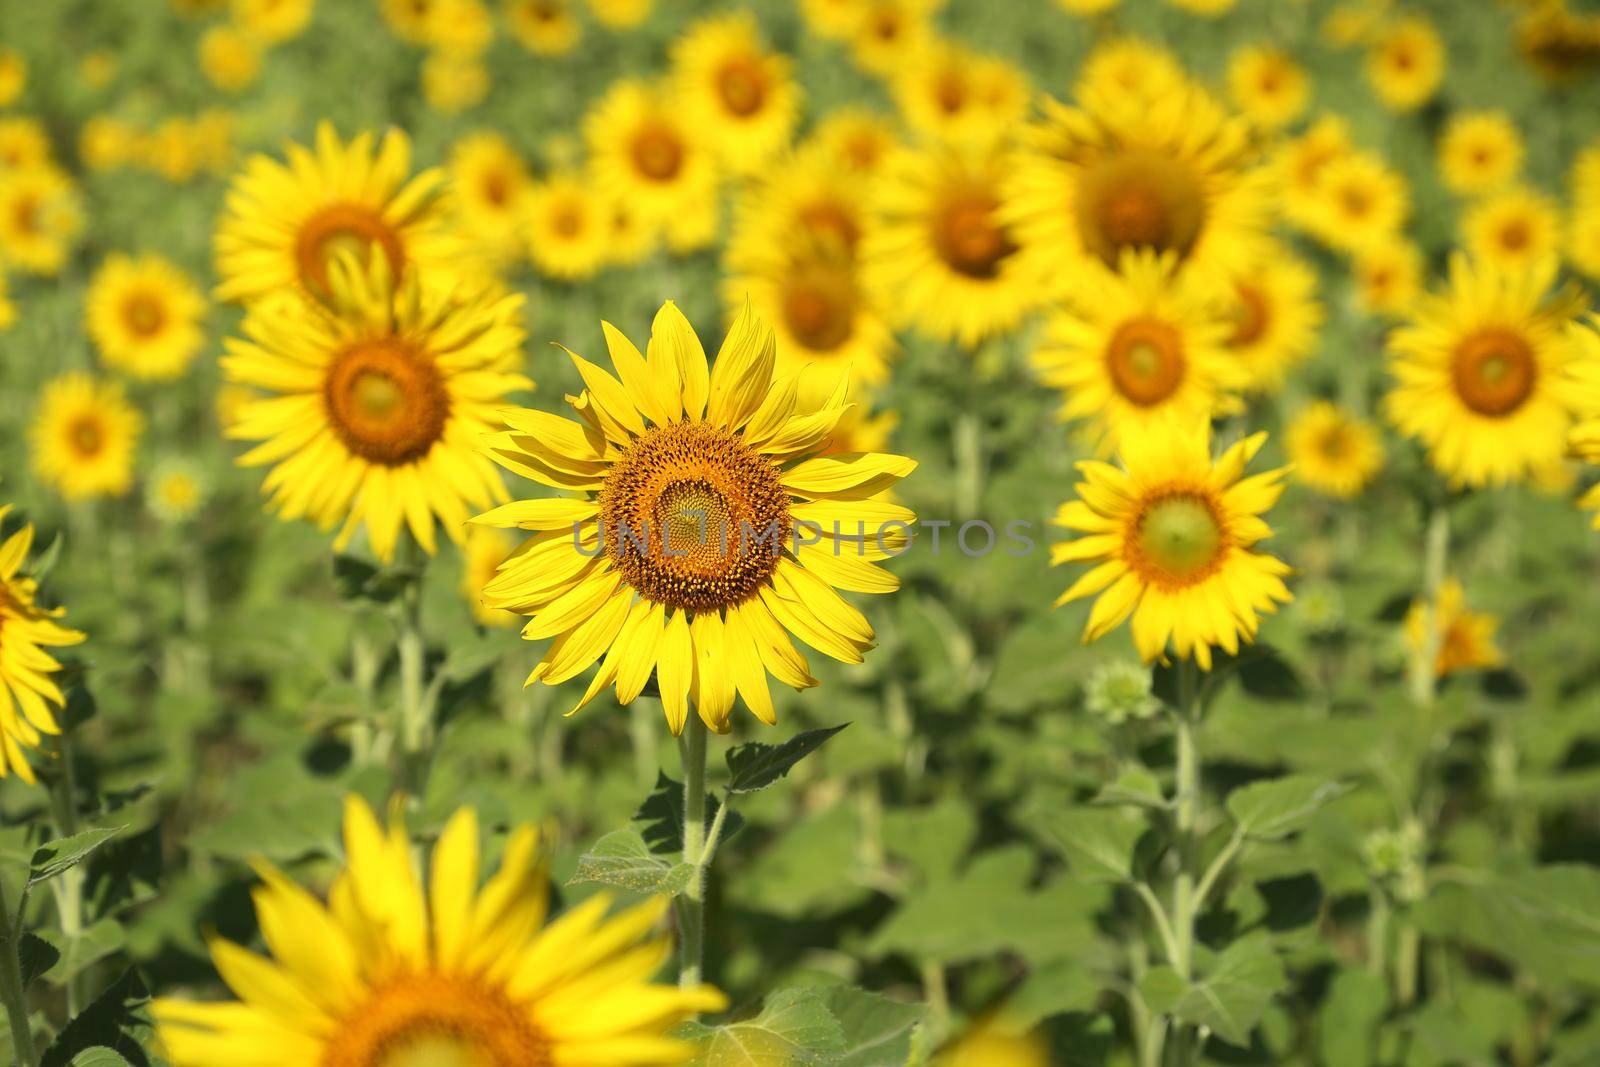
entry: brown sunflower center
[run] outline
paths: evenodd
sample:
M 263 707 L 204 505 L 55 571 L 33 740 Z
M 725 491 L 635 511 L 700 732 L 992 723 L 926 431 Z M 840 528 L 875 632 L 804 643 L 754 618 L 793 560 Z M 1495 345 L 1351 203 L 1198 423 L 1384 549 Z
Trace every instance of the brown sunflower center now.
M 634 136 L 631 146 L 632 159 L 639 172 L 649 180 L 661 182 L 670 181 L 678 175 L 684 163 L 684 145 L 674 130 L 658 123 L 644 126 Z
M 1347 427 L 1342 424 L 1333 424 L 1325 428 L 1316 441 L 1317 451 L 1324 460 L 1333 463 L 1343 462 L 1349 458 L 1354 449 L 1353 438 Z
M 684 422 L 656 428 L 634 442 L 607 475 L 600 494 L 602 538 L 608 555 L 626 583 L 648 600 L 690 611 L 712 611 L 740 604 L 758 594 L 776 568 L 791 530 L 788 493 L 781 487 L 779 470 L 769 459 L 749 449 L 736 435 L 704 423 Z
M 405 263 L 405 253 L 399 234 L 379 213 L 364 205 L 349 203 L 327 205 L 310 216 L 301 225 L 295 242 L 295 259 L 301 281 L 316 292 L 327 293 L 329 288 L 328 269 L 333 257 L 341 250 L 351 251 L 364 263 L 374 247 L 381 249 L 393 273 L 398 277 Z
M 967 106 L 970 95 L 968 82 L 956 72 L 947 70 L 935 81 L 933 97 L 938 108 L 947 115 L 955 115 Z
M 1114 268 L 1124 249 L 1144 248 L 1186 256 L 1197 242 L 1206 218 L 1206 197 L 1199 176 L 1180 161 L 1155 152 L 1131 151 L 1110 157 L 1087 170 L 1081 180 L 1077 201 L 1078 225 L 1083 246 Z
M 568 201 L 555 206 L 551 218 L 551 228 L 556 235 L 569 239 L 577 237 L 583 233 L 585 217 L 581 206 L 575 202 Z
M 1377 201 L 1371 189 L 1364 185 L 1354 182 L 1348 182 L 1336 191 L 1335 198 L 1349 221 L 1358 222 L 1367 219 L 1376 209 Z
M 997 200 L 988 190 L 961 191 L 947 198 L 935 216 L 933 238 L 935 247 L 941 259 L 956 272 L 974 279 L 988 280 L 996 277 L 1004 260 L 1017 251 L 1017 247 L 995 217 Z
M 1193 585 L 1216 570 L 1224 554 L 1226 546 L 1225 531 L 1212 502 L 1203 496 L 1184 490 L 1155 498 L 1145 505 L 1136 521 L 1130 546 L 1133 566 L 1146 579 L 1168 587 Z
M 327 369 L 323 394 L 331 427 L 351 452 L 373 463 L 388 466 L 402 466 L 425 456 L 443 435 L 450 409 L 449 394 L 434 362 L 394 337 L 355 343 L 338 354 Z
M 1264 293 L 1257 286 L 1239 282 L 1236 286 L 1236 300 L 1233 310 L 1233 330 L 1228 343 L 1233 347 L 1242 348 L 1255 344 L 1263 337 L 1270 323 L 1270 306 Z
M 1168 323 L 1152 318 L 1137 318 L 1122 324 L 1113 335 L 1106 351 L 1107 369 L 1113 385 L 1125 400 L 1142 407 L 1154 406 L 1168 399 L 1183 383 L 1186 367 L 1181 338 L 1176 329 Z
M 38 198 L 31 195 L 21 195 L 12 203 L 13 228 L 23 235 L 38 235 L 43 229 L 41 218 L 41 206 Z
M 846 343 L 853 333 L 859 297 L 853 278 L 845 271 L 828 268 L 820 264 L 796 265 L 786 282 L 782 299 L 782 310 L 785 324 L 792 336 L 804 347 L 813 352 L 832 352 Z
M 1488 417 L 1503 417 L 1518 410 L 1532 394 L 1537 380 L 1538 370 L 1533 349 L 1521 335 L 1506 329 L 1489 328 L 1470 335 L 1458 344 L 1451 367 L 1453 384 L 1458 397 L 1472 411 Z
M 511 1002 L 502 992 L 469 979 L 426 974 L 402 977 L 375 989 L 364 1004 L 344 1016 L 343 1025 L 332 1033 L 317 1067 L 552 1067 L 555 1062 L 550 1040 L 534 1023 L 526 1010 Z
M 725 108 L 733 115 L 747 117 L 760 111 L 766 100 L 768 88 L 766 75 L 761 66 L 753 57 L 743 56 L 732 59 L 721 66 L 716 75 L 717 91 Z
M 147 338 L 158 334 L 166 323 L 166 310 L 163 302 L 153 294 L 141 292 L 129 296 L 123 306 L 123 319 L 129 331 L 140 337 Z
M 805 206 L 799 213 L 799 222 L 806 232 L 823 251 L 846 257 L 853 254 L 860 240 L 860 227 L 850 211 L 836 201 L 818 200 Z
M 511 198 L 511 182 L 508 176 L 502 171 L 498 169 L 491 169 L 482 176 L 481 186 L 483 199 L 488 203 L 497 207 L 502 207 L 508 204 Z
M 1518 252 L 1526 250 L 1532 242 L 1532 231 L 1527 219 L 1517 218 L 1506 221 L 1500 229 L 1500 244 L 1505 251 L 1512 252 Z
M 81 458 L 88 459 L 98 456 L 105 446 L 105 428 L 99 418 L 91 414 L 85 414 L 73 419 L 68 426 L 66 437 L 72 448 Z

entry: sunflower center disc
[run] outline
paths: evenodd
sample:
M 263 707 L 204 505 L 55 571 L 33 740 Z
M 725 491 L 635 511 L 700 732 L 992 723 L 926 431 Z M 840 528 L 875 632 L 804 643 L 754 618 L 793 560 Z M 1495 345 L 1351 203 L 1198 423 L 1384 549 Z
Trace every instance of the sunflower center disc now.
M 804 347 L 812 351 L 829 352 L 841 347 L 851 337 L 856 301 L 855 293 L 850 280 L 820 268 L 805 269 L 797 267 L 795 275 L 786 286 L 783 301 L 784 321 L 789 330 Z
M 1123 250 L 1144 248 L 1186 256 L 1197 242 L 1205 217 L 1205 198 L 1197 176 L 1178 161 L 1152 153 L 1130 152 L 1104 161 L 1084 175 L 1078 197 L 1079 232 L 1085 247 L 1115 269 Z
M 986 194 L 973 194 L 952 199 L 946 204 L 935 233 L 935 245 L 944 261 L 957 272 L 974 279 L 991 279 L 997 276 L 1002 261 L 1017 250 L 1006 233 L 994 220 L 995 200 Z
M 664 182 L 672 179 L 678 174 L 683 162 L 683 147 L 678 138 L 670 131 L 659 126 L 650 126 L 639 132 L 633 140 L 632 151 L 634 162 L 640 173 L 651 180 Z
M 728 112 L 742 117 L 752 115 L 761 109 L 766 97 L 766 82 L 761 70 L 756 64 L 747 59 L 738 59 L 724 65 L 719 71 L 717 77 L 717 89 Z
M 327 293 L 329 289 L 328 265 L 340 250 L 349 250 L 364 263 L 375 246 L 382 250 L 394 275 L 398 277 L 406 260 L 400 239 L 391 226 L 370 208 L 354 204 L 334 204 L 317 211 L 303 222 L 296 239 L 295 257 L 299 275 L 303 283 L 317 293 Z
M 129 330 L 142 337 L 149 337 L 159 333 L 165 321 L 165 314 L 162 304 L 156 299 L 148 294 L 141 293 L 130 298 L 124 308 L 124 317 Z
M 549 1040 L 530 1020 L 526 1009 L 510 1001 L 500 990 L 447 976 L 422 974 L 403 977 L 375 990 L 366 1002 L 348 1014 L 325 1048 L 318 1067 L 553 1067 Z
M 400 466 L 423 457 L 443 434 L 449 411 L 449 397 L 433 363 L 391 339 L 357 343 L 335 357 L 325 378 L 324 397 L 331 426 L 351 452 L 379 465 Z
M 499 1067 L 484 1055 L 481 1049 L 465 1044 L 453 1037 L 428 1035 L 387 1052 L 380 1067 Z
M 1509 331 L 1492 329 L 1469 336 L 1458 346 L 1452 366 L 1452 378 L 1458 396 L 1470 410 L 1489 417 L 1503 417 L 1519 409 L 1533 391 L 1538 372 L 1532 350 L 1523 338 Z
M 1233 322 L 1233 331 L 1229 341 L 1232 347 L 1243 347 L 1253 344 L 1263 336 L 1270 321 L 1267 300 L 1258 288 L 1245 284 L 1240 284 L 1235 287 L 1237 300 Z
M 1171 325 L 1152 319 L 1139 319 L 1123 324 L 1113 336 L 1107 352 L 1107 364 L 1110 377 L 1118 392 L 1128 401 L 1142 407 L 1154 406 L 1164 401 L 1176 391 L 1183 381 L 1185 366 L 1180 339 Z
M 73 446 L 81 456 L 92 457 L 99 454 L 104 444 L 104 435 L 99 421 L 92 417 L 82 417 L 72 423 L 68 436 Z
M 787 493 L 780 484 L 777 466 L 749 448 L 735 435 L 703 423 L 676 423 L 654 429 L 635 441 L 608 474 L 600 492 L 602 538 L 606 552 L 626 582 L 648 600 L 691 611 L 707 611 L 737 605 L 756 595 L 776 568 L 791 529 Z
M 1140 553 L 1166 578 L 1176 580 L 1190 579 L 1207 570 L 1216 560 L 1222 543 L 1221 527 L 1209 505 L 1200 499 L 1187 496 L 1173 496 L 1155 502 L 1145 512 L 1138 524 L 1137 543 Z

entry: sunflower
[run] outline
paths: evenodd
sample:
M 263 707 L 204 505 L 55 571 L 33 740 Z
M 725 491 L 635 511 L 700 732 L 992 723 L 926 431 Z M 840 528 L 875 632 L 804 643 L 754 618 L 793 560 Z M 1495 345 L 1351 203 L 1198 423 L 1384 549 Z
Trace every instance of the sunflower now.
M 1304 113 L 1310 97 L 1309 81 L 1304 70 L 1289 53 L 1271 46 L 1251 45 L 1237 50 L 1230 59 L 1226 73 L 1230 95 L 1247 118 L 1264 129 L 1275 130 L 1288 126 Z
M 1261 616 L 1292 598 L 1283 581 L 1291 568 L 1254 547 L 1272 532 L 1262 517 L 1283 492 L 1284 468 L 1243 478 L 1245 468 L 1268 436 L 1260 432 L 1229 447 L 1215 462 L 1212 458 L 1209 421 L 1169 422 L 1123 440 L 1120 468 L 1099 460 L 1079 461 L 1078 499 L 1062 505 L 1054 522 L 1083 535 L 1052 547 L 1052 562 L 1097 564 L 1056 600 L 1057 605 L 1099 593 L 1082 636 L 1093 642 L 1130 617 L 1135 645 L 1146 663 L 1164 657 L 1169 644 L 1180 658 L 1193 658 L 1203 670 L 1211 669 L 1213 646 L 1235 655 L 1241 643 L 1253 641 Z
M 422 66 L 422 86 L 424 98 L 430 108 L 444 115 L 454 115 L 477 106 L 486 98 L 490 85 L 489 71 L 479 57 L 445 50 L 438 50 L 428 56 Z
M 1368 313 L 1390 315 L 1401 313 L 1414 301 L 1422 289 L 1423 259 L 1421 251 L 1412 241 L 1399 237 L 1390 237 L 1364 246 L 1355 253 L 1352 260 L 1352 272 L 1358 304 Z
M 1169 5 L 1196 15 L 1212 18 L 1218 17 L 1234 8 L 1236 0 L 1167 0 Z
M 1574 268 L 1592 279 L 1600 280 L 1600 196 L 1592 201 L 1575 205 L 1570 217 L 1566 253 Z
M 470 507 L 481 507 L 506 496 L 497 472 L 472 446 L 490 428 L 506 394 L 532 385 L 517 369 L 521 361 L 520 296 L 466 298 L 422 283 L 415 271 L 396 282 L 382 256 L 364 265 L 345 251 L 328 271 L 329 313 L 296 298 L 266 301 L 251 306 L 243 327 L 244 339 L 229 338 L 222 366 L 229 380 L 269 394 L 242 405 L 236 421 L 226 427 L 229 438 L 261 442 L 238 461 L 245 466 L 273 465 L 263 487 L 284 519 L 307 517 L 326 529 L 344 520 L 334 546 L 341 551 L 363 524 L 375 555 L 390 561 L 403 525 L 429 554 L 435 550 L 435 516 L 452 539 L 460 540 Z
M 49 137 L 42 124 L 35 119 L 21 116 L 0 118 L 0 169 L 23 169 L 49 166 L 52 162 L 52 152 Z
M 905 64 L 893 76 L 891 87 L 905 121 L 913 132 L 938 142 L 975 149 L 990 148 L 1008 139 L 1027 114 L 1031 91 L 1025 76 L 1009 63 L 997 57 L 981 54 L 954 43 L 942 41 L 931 42 L 913 62 Z
M 170 458 L 156 465 L 146 485 L 146 502 L 151 511 L 164 522 L 181 523 L 193 517 L 198 511 L 205 497 L 207 486 L 203 475 L 194 463 L 186 459 Z
M 1368 78 L 1382 102 L 1396 111 L 1409 111 L 1419 107 L 1433 97 L 1443 79 L 1446 57 L 1444 45 L 1432 23 L 1422 17 L 1406 17 L 1395 20 L 1383 29 L 1370 48 L 1367 67 Z
M 1313 230 L 1318 220 L 1321 191 L 1329 166 L 1353 152 L 1353 147 L 1345 120 L 1336 115 L 1323 115 L 1299 136 L 1285 141 L 1275 153 L 1269 167 L 1285 219 L 1303 232 Z
M 86 374 L 71 371 L 48 382 L 44 387 L 31 430 L 33 465 L 39 480 L 55 488 L 67 500 L 123 495 L 132 485 L 134 449 L 143 429 L 143 419 L 127 400 L 121 384 L 109 381 L 97 381 Z
M 876 302 L 863 286 L 858 271 L 849 262 L 812 253 L 770 249 L 765 255 L 745 257 L 739 270 L 729 275 L 724 283 L 725 305 L 735 311 L 748 301 L 761 321 L 771 324 L 777 340 L 777 371 L 785 376 L 811 365 L 836 375 L 843 370 L 870 386 L 886 380 L 889 360 L 895 350 L 895 340 Z
M 1459 671 L 1491 669 L 1503 665 L 1503 656 L 1494 639 L 1500 621 L 1494 616 L 1467 610 L 1463 586 L 1456 578 L 1448 578 L 1442 583 L 1434 603 L 1417 602 L 1412 605 L 1403 624 L 1406 643 L 1413 654 L 1420 657 L 1428 654 L 1431 639 L 1436 641 L 1434 672 L 1440 678 Z
M 95 92 L 105 89 L 116 75 L 118 68 L 118 60 L 116 54 L 109 49 L 99 48 L 87 52 L 78 63 L 77 70 L 78 78 L 85 87 Z
M 314 10 L 315 0 L 232 0 L 234 22 L 244 32 L 264 44 L 279 44 L 299 36 L 309 24 Z
M 909 150 L 899 152 L 887 167 L 876 196 L 877 216 L 862 252 L 866 284 L 885 308 L 892 309 L 898 324 L 971 348 L 987 337 L 1012 330 L 1045 296 L 1033 257 L 1023 250 L 1017 227 L 1002 214 L 1001 204 L 1010 156 L 997 151 Z
M 550 57 L 565 55 L 575 48 L 582 36 L 582 22 L 578 19 L 573 0 L 505 0 L 505 17 L 512 36 L 530 52 L 536 55 Z
M 284 1063 L 346 1067 L 477 1064 L 657 1067 L 682 1062 L 689 1047 L 665 1033 L 696 1012 L 722 1010 L 727 1000 L 709 985 L 680 988 L 650 982 L 671 951 L 669 941 L 651 935 L 669 904 L 659 897 L 607 919 L 610 896 L 601 892 L 548 923 L 549 874 L 536 829 L 517 828 L 506 842 L 498 871 L 480 887 L 479 825 L 472 808 L 458 810 L 434 846 L 426 885 L 418 870 L 408 832 L 396 814 L 386 833 L 364 802 L 353 797 L 344 805 L 344 865 L 324 904 L 262 860 L 256 866 L 263 883 L 252 895 L 268 957 L 218 937 L 210 939 L 212 959 L 238 1001 L 206 1004 L 162 997 L 152 1005 L 160 1042 L 175 1067 Z
M 607 237 L 604 258 L 605 263 L 620 266 L 636 266 L 656 252 L 659 245 L 659 233 L 654 227 L 645 224 L 634 205 L 625 200 L 602 196 L 598 197 L 608 220 L 606 231 Z
M 1243 387 L 1251 392 L 1268 392 L 1280 387 L 1288 370 L 1306 357 L 1313 350 L 1324 314 L 1316 298 L 1318 272 L 1276 241 L 1267 241 L 1256 255 L 1252 268 L 1230 278 L 1233 325 L 1226 342 L 1227 351 L 1242 365 L 1247 377 Z
M 1285 443 L 1295 479 L 1323 493 L 1342 499 L 1354 497 L 1378 474 L 1384 462 L 1384 452 L 1380 435 L 1373 424 L 1350 414 L 1331 402 L 1319 401 L 1309 405 L 1294 416 L 1286 432 Z
M 621 80 L 592 107 L 583 124 L 596 182 L 606 197 L 629 204 L 643 224 L 665 234 L 672 249 L 681 252 L 703 247 L 714 239 L 717 227 L 719 167 L 701 129 L 687 120 L 678 101 L 662 87 L 632 80 Z
M 754 263 L 769 263 L 775 253 L 802 258 L 820 258 L 852 267 L 858 261 L 862 240 L 870 226 L 869 205 L 863 201 L 860 175 L 839 168 L 839 161 L 831 147 L 813 142 L 790 154 L 750 183 L 737 203 L 726 256 L 731 270 L 749 270 Z
M 1102 451 L 1114 451 L 1133 439 L 1146 438 L 1171 421 L 1185 426 L 1238 406 L 1230 392 L 1245 382 L 1243 368 L 1227 349 L 1231 326 L 1212 286 L 1187 274 L 1174 276 L 1174 259 L 1146 253 L 1126 253 L 1120 273 L 1102 275 L 1083 293 L 1081 301 L 1052 315 L 1033 361 L 1044 383 L 1065 393 L 1059 416 L 1065 421 L 1088 420 L 1088 435 Z
M 484 0 L 433 0 L 430 8 L 427 41 L 436 55 L 444 55 L 460 60 L 478 60 L 492 43 L 496 30 L 494 18 Z
M 939 4 L 933 0 L 861 0 L 859 13 L 851 30 L 852 52 L 857 63 L 865 70 L 882 75 L 890 75 L 921 54 L 935 36 L 931 18 Z
M 205 300 L 190 279 L 166 258 L 154 254 L 135 258 L 113 252 L 95 274 L 86 293 L 86 328 L 106 365 L 146 380 L 167 380 L 178 376 L 186 369 L 206 341 L 199 324 L 205 310 Z
M 85 167 L 91 171 L 107 171 L 124 165 L 132 158 L 136 132 L 129 124 L 110 116 L 100 115 L 87 119 L 80 130 L 78 142 L 79 157 Z
M 1474 258 L 1510 270 L 1525 269 L 1560 253 L 1561 225 L 1559 207 L 1552 198 L 1525 187 L 1517 187 L 1482 198 L 1465 213 L 1461 224 L 1466 249 Z
M 52 276 L 59 273 L 83 229 L 85 221 L 81 193 L 63 172 L 49 166 L 0 171 L 0 260 L 29 273 Z
M 934 1067 L 1053 1067 L 1048 1044 L 1043 1036 L 1007 1024 L 1006 1020 L 997 1018 L 978 1021 L 934 1058 Z M 1140 671 L 1147 677 L 1149 671 Z M 1075 3 L 1083 0 L 1070 0 Z
M 1509 271 L 1459 255 L 1452 259 L 1445 291 L 1421 297 L 1409 312 L 1408 323 L 1389 337 L 1390 365 L 1395 383 L 1387 399 L 1388 418 L 1403 432 L 1424 442 L 1431 460 L 1452 485 L 1474 487 L 1512 482 L 1560 461 L 1580 391 L 1571 373 L 1580 356 L 1566 330 L 1582 307 L 1582 297 L 1568 289 L 1547 297 L 1557 270 L 1553 259 L 1528 270 Z
M 1585 322 L 1571 326 L 1569 333 L 1570 341 L 1578 350 L 1580 357 L 1573 369 L 1580 386 L 1580 416 L 1568 440 L 1569 454 L 1590 464 L 1600 464 L 1600 320 L 1592 317 Z M 1582 507 L 1600 510 L 1600 483 L 1588 490 L 1580 501 Z M 1595 529 L 1600 529 L 1600 514 L 1594 521 Z
M 746 12 L 702 18 L 672 45 L 671 55 L 679 105 L 690 128 L 698 130 L 724 166 L 734 173 L 748 174 L 759 170 L 773 154 L 788 146 L 799 116 L 800 90 L 795 81 L 788 56 L 766 49 L 754 18 Z
M 12 328 L 18 319 L 15 305 L 9 297 L 9 284 L 4 270 L 0 268 L 0 332 L 4 332 Z
M 1040 251 L 1040 266 L 1069 294 L 1088 272 L 1114 270 L 1124 251 L 1138 249 L 1173 255 L 1181 265 L 1208 276 L 1237 266 L 1251 239 L 1264 232 L 1269 207 L 1266 187 L 1249 164 L 1249 127 L 1227 115 L 1201 88 L 1182 84 L 1146 104 L 1113 92 L 1089 94 L 1078 109 L 1047 100 L 1045 120 L 1028 131 L 1029 148 L 1016 163 L 1004 214 L 1024 247 Z
M 1600 63 L 1600 17 L 1572 12 L 1563 1 L 1527 5 L 1518 18 L 1516 29 L 1516 44 L 1524 59 L 1542 75 L 1554 83 L 1561 84 L 1579 77 Z
M 28 66 L 25 58 L 16 49 L 0 47 L 0 107 L 10 106 L 21 96 L 27 85 Z
M 1375 153 L 1354 151 L 1328 163 L 1322 173 L 1311 209 L 1305 218 L 1306 230 L 1332 249 L 1353 253 L 1374 242 L 1392 239 L 1408 219 L 1411 207 L 1410 192 L 1404 177 Z
M 522 228 L 533 184 L 526 164 L 501 134 L 481 131 L 461 138 L 452 146 L 448 162 L 448 203 L 455 231 L 473 255 L 496 271 L 518 260 L 525 249 Z
M 1189 80 L 1182 66 L 1172 52 L 1136 37 L 1113 37 L 1096 45 L 1084 61 L 1075 90 L 1079 98 L 1102 98 L 1108 95 L 1119 95 L 1147 106 L 1186 86 Z
M 1467 195 L 1478 195 L 1499 190 L 1515 179 L 1521 170 L 1525 155 L 1525 147 L 1521 134 L 1504 111 L 1459 112 L 1452 116 L 1438 144 L 1438 165 L 1444 184 L 1454 192 Z
M 1569 178 L 1570 192 L 1574 201 L 1587 202 L 1600 202 L 1600 139 L 1577 154 L 1571 167 Z
M 859 179 L 869 179 L 881 172 L 883 165 L 901 142 L 894 124 L 878 113 L 855 107 L 843 107 L 831 112 L 817 123 L 805 147 L 814 146 L 828 158 L 835 167 L 847 171 Z
M 486 627 L 510 627 L 520 620 L 517 615 L 497 608 L 488 607 L 483 601 L 483 590 L 516 547 L 514 540 L 503 531 L 481 526 L 474 526 L 468 532 L 465 540 L 463 556 L 464 560 L 461 590 L 467 600 L 478 623 Z
M 588 0 L 589 10 L 596 20 L 603 25 L 615 30 L 631 29 L 638 26 L 648 19 L 655 6 L 655 0 Z
M 24 754 L 24 748 L 39 748 L 42 734 L 56 735 L 61 732 L 50 705 L 63 706 L 64 696 L 52 677 L 62 666 L 45 648 L 75 645 L 84 639 L 83 633 L 66 628 L 57 621 L 65 614 L 62 608 L 48 609 L 37 603 L 37 581 L 22 572 L 34 539 L 34 527 L 28 523 L 10 535 L 0 546 L 0 746 L 0 779 L 14 772 L 25 782 L 35 783 L 35 774 Z M 0 521 L 12 510 L 9 504 L 0 506 Z
M 528 198 L 525 219 L 529 255 L 537 271 L 549 277 L 566 280 L 578 280 L 591 277 L 606 263 L 612 221 L 607 200 L 596 195 L 587 181 L 575 174 L 554 174 L 535 185 Z
M 226 93 L 239 93 L 254 83 L 260 74 L 262 54 L 260 45 L 255 37 L 232 26 L 223 25 L 210 28 L 202 36 L 199 43 L 199 64 L 202 72 L 212 85 Z
M 1064 10 L 1071 14 L 1081 16 L 1090 16 L 1108 12 L 1120 5 L 1123 0 L 1057 0 L 1058 5 Z
M 429 240 L 437 226 L 441 172 L 432 169 L 408 180 L 411 146 L 404 132 L 391 129 L 375 148 L 371 133 L 361 134 L 347 145 L 341 142 L 330 123 L 319 124 L 314 152 L 292 142 L 287 148 L 288 165 L 259 154 L 251 158 L 231 186 L 215 240 L 217 268 L 222 280 L 215 293 L 219 299 L 248 301 L 298 285 L 320 297 L 328 294 L 330 263 L 337 250 L 352 248 L 365 254 L 377 249 L 396 275 L 412 263 L 426 272 L 438 266 L 436 250 L 430 259 Z
M 380 0 L 380 11 L 385 21 L 397 37 L 409 43 L 421 45 L 429 43 L 431 20 L 438 0 Z
M 555 685 L 602 661 L 578 708 L 614 682 L 619 703 L 632 703 L 654 671 L 669 727 L 682 732 L 691 699 L 701 719 L 715 731 L 727 732 L 735 692 L 762 722 L 776 722 L 766 674 L 798 690 L 817 684 L 789 632 L 829 657 L 855 664 L 874 643 L 873 631 L 863 615 L 834 591 L 889 592 L 898 582 L 874 563 L 906 549 L 912 512 L 874 499 L 916 468 L 911 459 L 874 453 L 815 458 L 849 408 L 841 386 L 819 410 L 797 406 L 795 378 L 773 383 L 774 340 L 747 308 L 733 324 L 711 373 L 693 328 L 670 301 L 656 315 L 646 356 L 609 324 L 602 324 L 619 378 L 573 354 L 587 389 L 571 401 L 582 423 L 531 410 L 506 414 L 509 430 L 486 440 L 487 451 L 507 468 L 548 486 L 584 492 L 583 498 L 516 501 L 477 519 L 486 525 L 536 531 L 484 590 L 487 604 L 533 617 L 522 633 L 526 639 L 555 638 L 529 678 Z

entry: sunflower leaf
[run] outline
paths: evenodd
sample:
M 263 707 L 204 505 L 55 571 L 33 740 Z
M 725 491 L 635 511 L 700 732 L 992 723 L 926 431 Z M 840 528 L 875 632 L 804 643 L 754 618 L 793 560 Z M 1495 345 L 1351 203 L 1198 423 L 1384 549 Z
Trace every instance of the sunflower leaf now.
M 125 826 L 91 829 L 73 835 L 48 842 L 34 851 L 31 862 L 28 883 L 30 887 L 49 880 L 85 861 L 94 851 L 123 831 Z
M 653 853 L 660 855 L 681 854 L 683 850 L 683 802 L 684 786 L 658 770 L 657 782 L 651 793 L 636 811 L 632 821 L 639 824 L 639 832 Z M 733 836 L 745 823 L 737 811 L 730 810 L 725 818 L 719 841 L 724 842 Z M 706 826 L 708 830 L 721 806 L 716 797 L 707 795 Z
M 1234 790 L 1227 797 L 1226 806 L 1242 835 L 1255 840 L 1274 840 L 1284 838 L 1300 830 L 1319 808 L 1345 791 L 1342 784 L 1306 775 L 1290 775 L 1279 778 L 1250 784 Z
M 770 1064 L 783 1064 L 787 1067 L 822 1067 L 839 1063 L 848 1046 L 844 1028 L 829 1007 L 823 991 L 805 987 L 779 990 L 767 996 L 760 1013 L 753 1018 L 714 1028 L 691 1024 L 679 1028 L 677 1035 L 701 1042 L 700 1052 L 691 1062 L 697 1067 L 763 1067 Z
M 729 751 L 726 758 L 731 777 L 727 787 L 730 794 L 752 793 L 767 788 L 785 776 L 799 762 L 848 725 L 844 723 L 837 726 L 803 732 L 778 745 L 753 742 L 738 746 Z
M 645 893 L 661 893 L 674 896 L 683 892 L 693 878 L 694 866 L 684 862 L 672 863 L 662 856 L 651 851 L 644 838 L 633 829 L 623 829 L 604 835 L 579 859 L 576 871 L 568 881 L 568 885 L 591 882 L 610 885 Z
M 119 1056 L 134 1067 L 149 1067 L 151 1060 L 142 1047 L 140 1036 L 148 1032 L 149 1026 L 144 1011 L 151 995 L 138 975 L 130 969 L 66 1025 L 40 1059 L 40 1067 L 82 1067 L 86 1063 L 95 1067 L 114 1067 L 118 1061 L 97 1053 L 98 1058 L 82 1059 L 86 1054 L 102 1048 Z

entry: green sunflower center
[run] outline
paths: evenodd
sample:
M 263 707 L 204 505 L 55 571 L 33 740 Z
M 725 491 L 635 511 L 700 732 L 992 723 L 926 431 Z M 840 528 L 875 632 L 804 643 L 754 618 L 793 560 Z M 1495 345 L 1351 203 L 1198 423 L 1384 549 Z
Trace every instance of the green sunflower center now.
M 325 409 L 332 429 L 353 453 L 375 464 L 397 467 L 420 459 L 442 438 L 450 410 L 449 393 L 432 359 L 414 351 L 396 338 L 387 338 L 356 343 L 335 356 L 329 366 L 324 385 Z
M 1534 352 L 1525 338 L 1516 332 L 1500 328 L 1491 328 L 1470 335 L 1458 344 L 1451 366 L 1453 385 L 1460 400 L 1472 411 L 1491 418 L 1505 417 L 1517 411 L 1533 393 L 1538 378 L 1538 370 Z
M 1191 582 L 1209 572 L 1218 561 L 1224 542 L 1222 526 L 1209 502 L 1196 495 L 1172 495 L 1156 501 L 1147 507 L 1137 525 L 1136 544 L 1140 558 L 1166 582 Z

